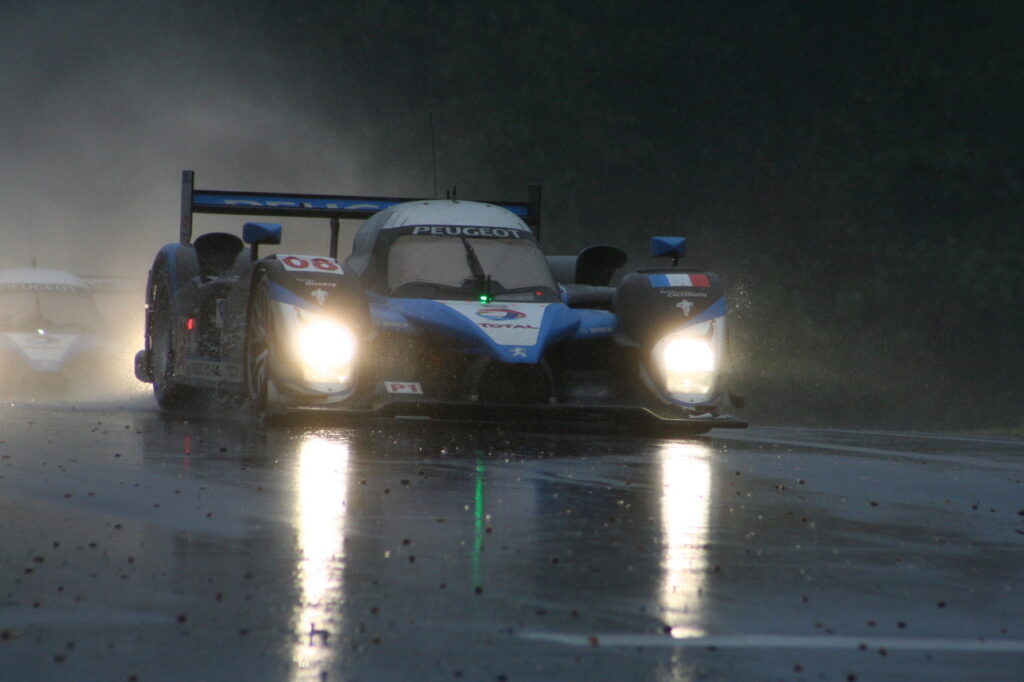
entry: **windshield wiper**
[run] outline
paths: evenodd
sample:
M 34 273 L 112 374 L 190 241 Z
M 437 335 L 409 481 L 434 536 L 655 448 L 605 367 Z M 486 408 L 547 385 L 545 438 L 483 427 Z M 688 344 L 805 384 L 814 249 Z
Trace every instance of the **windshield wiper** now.
M 466 251 L 468 265 L 481 290 L 479 296 L 480 301 L 484 303 L 490 303 L 492 298 L 491 293 L 491 276 L 486 274 L 478 257 L 474 249 L 466 237 L 460 237 Z

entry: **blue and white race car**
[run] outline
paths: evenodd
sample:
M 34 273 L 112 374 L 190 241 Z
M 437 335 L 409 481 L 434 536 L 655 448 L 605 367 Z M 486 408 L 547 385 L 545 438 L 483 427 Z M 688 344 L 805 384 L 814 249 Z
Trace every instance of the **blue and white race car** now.
M 630 272 L 612 287 L 613 275 L 626 261 L 625 253 L 611 246 L 591 246 L 575 256 L 545 256 L 538 245 L 540 187 L 532 187 L 530 202 L 479 202 L 198 190 L 191 171 L 184 171 L 180 241 L 161 248 L 148 275 L 145 348 L 136 355 L 136 377 L 152 384 L 159 406 L 173 410 L 197 408 L 212 394 L 240 395 L 260 414 L 318 410 L 352 415 L 409 416 L 465 420 L 537 419 L 670 422 L 689 433 L 747 424 L 722 412 L 728 394 L 725 300 L 716 274 L 674 266 L 685 246 L 682 238 L 654 237 L 651 254 L 673 258 L 673 266 Z M 325 254 L 277 253 L 260 257 L 260 246 L 280 244 L 282 229 L 278 223 L 246 222 L 240 235 L 215 231 L 192 239 L 193 213 L 327 218 L 330 240 Z M 344 219 L 363 219 L 345 260 L 338 259 L 339 224 Z
M 63 389 L 76 382 L 88 383 L 109 367 L 113 352 L 112 345 L 92 295 L 92 289 L 86 280 L 66 271 L 34 267 L 0 271 L 0 389 L 20 391 Z

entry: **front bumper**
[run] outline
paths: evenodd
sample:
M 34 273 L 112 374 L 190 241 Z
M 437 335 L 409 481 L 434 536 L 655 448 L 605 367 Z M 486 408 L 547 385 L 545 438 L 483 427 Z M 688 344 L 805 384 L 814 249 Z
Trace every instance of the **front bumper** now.
M 507 424 L 534 424 L 541 422 L 550 424 L 613 425 L 627 428 L 659 425 L 678 427 L 680 431 L 704 431 L 711 428 L 747 428 L 747 422 L 730 415 L 697 414 L 689 415 L 673 413 L 644 406 L 607 404 L 593 405 L 558 403 L 524 405 L 467 401 L 417 400 L 380 401 L 366 408 L 352 408 L 341 406 L 312 406 L 294 407 L 278 417 L 301 416 L 327 420 L 337 418 L 369 419 L 408 418 L 447 422 Z

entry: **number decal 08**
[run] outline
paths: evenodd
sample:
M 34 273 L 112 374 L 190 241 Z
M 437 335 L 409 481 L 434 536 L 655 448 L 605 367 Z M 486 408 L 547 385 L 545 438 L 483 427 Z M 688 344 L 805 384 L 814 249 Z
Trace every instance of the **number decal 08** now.
M 332 258 L 317 256 L 289 255 L 278 255 L 277 258 L 286 269 L 290 271 L 312 271 L 341 274 L 343 272 L 341 266 Z

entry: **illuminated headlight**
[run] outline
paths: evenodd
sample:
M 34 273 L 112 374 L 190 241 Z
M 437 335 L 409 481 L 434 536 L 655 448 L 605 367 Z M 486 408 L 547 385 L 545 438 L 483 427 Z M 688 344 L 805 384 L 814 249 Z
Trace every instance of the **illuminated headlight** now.
M 666 391 L 673 397 L 681 399 L 698 399 L 710 393 L 713 387 L 716 367 L 715 351 L 711 344 L 704 338 L 682 334 L 672 334 L 665 337 L 655 346 L 653 356 L 661 370 Z
M 358 343 L 353 333 L 344 325 L 338 322 L 319 317 L 308 316 L 300 319 L 297 341 L 298 354 L 304 369 L 305 379 L 311 383 L 344 384 L 350 380 Z

